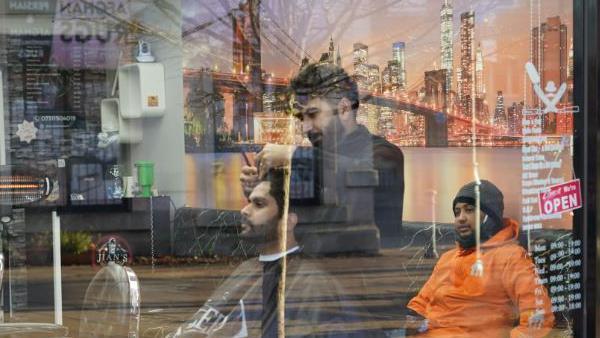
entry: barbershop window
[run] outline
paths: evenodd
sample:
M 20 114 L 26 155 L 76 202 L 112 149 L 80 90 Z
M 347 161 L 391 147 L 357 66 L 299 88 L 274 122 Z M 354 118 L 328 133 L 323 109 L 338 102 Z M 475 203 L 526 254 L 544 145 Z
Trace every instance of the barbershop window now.
M 574 153 L 577 119 L 586 114 L 575 101 L 574 1 L 562 0 L 380 0 L 307 1 L 303 0 L 4 0 L 0 8 L 0 334 L 33 337 L 449 337 L 575 337 L 585 293 L 583 243 L 575 220 L 585 202 Z

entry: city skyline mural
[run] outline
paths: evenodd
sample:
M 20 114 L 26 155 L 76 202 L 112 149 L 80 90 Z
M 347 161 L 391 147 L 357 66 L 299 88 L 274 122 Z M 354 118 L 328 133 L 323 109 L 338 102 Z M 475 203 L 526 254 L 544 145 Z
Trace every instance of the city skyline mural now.
M 559 103 L 568 107 L 572 93 L 572 4 L 567 1 L 454 1 L 446 0 L 424 1 L 382 1 L 375 4 L 357 0 L 312 2 L 268 1 L 217 1 L 210 3 L 185 2 L 183 35 L 186 54 L 184 67 L 189 70 L 205 70 L 220 74 L 245 74 L 246 82 L 260 83 L 262 100 L 246 96 L 242 98 L 236 90 L 223 95 L 223 123 L 212 123 L 224 126 L 230 134 L 219 139 L 252 141 L 254 129 L 247 120 L 256 112 L 277 112 L 277 92 L 299 69 L 303 61 L 337 63 L 356 78 L 363 95 L 372 98 L 363 102 L 357 118 L 373 132 L 381 135 L 402 146 L 437 146 L 468 145 L 471 117 L 474 113 L 482 145 L 520 145 L 522 110 L 541 106 L 523 69 L 526 62 L 531 61 L 539 71 L 543 83 L 568 84 L 568 91 Z M 544 118 L 544 131 L 548 134 L 571 134 L 572 118 L 567 114 L 551 114 Z M 239 39 L 245 39 L 249 47 L 245 60 Z M 252 19 L 243 21 L 244 7 Z M 267 77 L 276 83 L 269 91 Z M 240 122 L 240 106 L 243 111 L 244 122 Z

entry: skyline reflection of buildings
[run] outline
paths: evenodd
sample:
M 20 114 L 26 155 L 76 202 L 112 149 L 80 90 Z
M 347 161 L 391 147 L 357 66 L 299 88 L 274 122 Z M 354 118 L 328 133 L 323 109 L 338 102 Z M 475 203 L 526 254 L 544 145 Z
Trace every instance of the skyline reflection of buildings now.
M 474 77 L 474 69 L 473 50 L 475 22 L 475 13 L 472 11 L 461 13 L 460 20 L 460 78 L 458 83 L 458 87 L 460 106 L 460 113 L 467 118 L 472 118 L 473 104 Z
M 453 72 L 453 9 L 451 0 L 444 0 L 440 14 L 440 28 L 441 32 L 440 36 L 441 60 L 441 68 L 447 70 L 446 75 L 446 88 L 448 93 L 452 90 Z
M 515 123 L 521 119 L 523 109 L 540 107 L 531 96 L 516 102 L 504 102 L 507 88 L 494 88 L 493 82 L 486 86 L 486 80 L 491 80 L 490 74 L 486 74 L 486 45 L 477 40 L 476 13 L 471 11 L 461 13 L 459 23 L 458 46 L 454 45 L 453 34 L 454 8 L 451 0 L 442 0 L 440 14 L 439 67 L 436 61 L 430 69 L 426 69 L 416 83 L 408 84 L 407 56 L 416 55 L 410 48 L 419 43 L 411 44 L 398 40 L 390 44 L 390 58 L 381 65 L 373 64 L 369 59 L 369 45 L 358 41 L 353 42 L 351 74 L 362 91 L 377 95 L 388 96 L 403 102 L 419 104 L 443 113 L 446 119 L 448 145 L 466 145 L 472 127 L 465 120 L 475 118 L 477 124 L 492 126 L 491 134 L 499 136 L 519 136 Z M 567 28 L 558 16 L 548 18 L 540 27 L 533 27 L 530 33 L 531 49 L 533 60 L 540 73 L 543 84 L 553 80 L 556 86 L 564 82 L 569 82 L 569 91 L 560 102 L 564 106 L 568 104 L 572 95 L 572 53 L 567 46 Z M 392 139 L 399 145 L 424 145 L 427 131 L 425 115 L 364 102 L 358 111 L 358 120 L 373 133 Z M 261 106 L 263 112 L 279 112 L 275 91 L 266 84 L 267 78 L 274 76 L 261 69 L 262 83 L 261 102 L 255 103 L 254 111 Z M 572 115 L 558 113 L 557 116 L 545 116 L 545 132 L 549 134 L 563 134 L 572 132 Z M 251 58 L 247 62 L 242 56 L 234 53 L 236 72 L 249 74 L 253 79 L 257 76 L 256 61 L 261 58 L 250 53 Z M 330 36 L 328 50 L 322 54 L 319 62 L 330 62 L 341 66 L 340 41 L 336 41 Z M 497 99 L 503 103 L 494 102 L 494 107 L 489 107 L 486 98 L 489 92 L 504 92 Z M 242 98 L 246 119 L 252 100 L 251 95 Z M 234 38 L 243 36 L 242 28 L 234 23 Z M 252 127 L 240 133 L 245 140 L 252 137 Z M 237 41 L 253 47 L 252 37 Z M 239 129 L 235 117 L 242 115 L 234 112 L 234 129 Z M 446 78 L 445 83 L 439 83 L 439 76 L 443 73 Z M 508 97 L 514 97 L 514 92 L 508 86 Z M 520 139 L 516 138 L 513 145 L 520 145 Z M 247 20 L 239 15 L 236 20 Z M 456 47 L 458 58 L 454 57 Z
M 550 92 L 553 88 L 557 88 L 563 83 L 568 83 L 569 61 L 569 51 L 567 45 L 567 26 L 561 20 L 559 16 L 549 17 L 549 18 L 538 27 L 533 28 L 531 33 L 532 47 L 532 62 L 539 72 L 542 86 L 546 86 L 545 90 Z M 545 133 L 567 133 L 572 130 L 572 115 L 568 114 L 550 113 L 546 113 L 542 118 L 543 129 Z M 530 101 L 531 106 L 540 106 L 540 101 L 537 97 L 532 95 Z M 560 103 L 566 105 L 569 99 L 569 94 L 562 96 Z

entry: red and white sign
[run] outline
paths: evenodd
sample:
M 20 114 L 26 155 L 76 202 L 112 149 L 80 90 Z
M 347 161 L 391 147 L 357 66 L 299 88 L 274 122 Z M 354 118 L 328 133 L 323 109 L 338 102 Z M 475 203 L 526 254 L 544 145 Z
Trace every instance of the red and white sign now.
M 562 213 L 583 207 L 582 206 L 580 179 L 570 181 L 545 188 L 539 192 L 539 201 L 540 213 L 543 215 L 548 215 Z

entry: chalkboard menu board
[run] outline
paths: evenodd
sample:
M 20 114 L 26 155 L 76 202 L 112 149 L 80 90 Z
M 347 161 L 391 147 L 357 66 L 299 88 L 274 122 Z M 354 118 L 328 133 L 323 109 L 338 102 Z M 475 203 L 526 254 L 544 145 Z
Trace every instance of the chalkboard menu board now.
M 51 159 L 82 155 L 95 150 L 95 135 L 99 132 L 100 104 L 99 100 L 103 98 L 106 92 L 105 86 L 106 76 L 98 71 L 89 71 L 85 69 L 62 69 L 57 67 L 50 56 L 52 47 L 52 37 L 35 35 L 16 35 L 5 37 L 7 80 L 7 97 L 9 117 L 9 133 L 11 137 L 9 147 L 12 160 L 18 162 L 30 160 Z M 19 131 L 28 126 L 30 130 L 28 137 L 23 137 Z
M 0 12 L 7 14 L 0 24 L 1 32 L 6 33 L 0 36 L 0 66 L 4 72 L 7 157 L 11 163 L 38 167 L 43 163 L 80 158 L 92 158 L 97 162 L 106 164 L 115 163 L 118 155 L 118 144 L 99 149 L 97 136 L 100 131 L 100 102 L 111 95 L 110 91 L 120 52 L 119 42 L 123 35 L 110 19 L 115 13 L 124 18 L 128 13 L 128 1 L 112 2 L 117 7 L 103 6 L 99 0 L 91 7 L 79 0 L 55 1 L 41 1 L 9 1 L 0 5 Z M 88 27 L 88 32 L 79 28 Z

